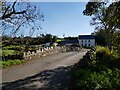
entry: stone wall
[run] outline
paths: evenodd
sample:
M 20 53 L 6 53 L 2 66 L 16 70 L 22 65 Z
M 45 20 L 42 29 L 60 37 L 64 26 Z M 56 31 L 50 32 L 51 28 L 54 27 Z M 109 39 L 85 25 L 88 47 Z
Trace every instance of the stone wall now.
M 46 56 L 52 54 L 57 53 L 63 50 L 61 49 L 64 47 L 47 47 L 45 48 L 40 48 L 37 50 L 32 52 L 28 51 L 29 52 L 24 52 L 23 57 L 25 60 L 34 59 Z
M 74 47 L 62 46 L 56 46 L 54 47 L 50 47 L 40 48 L 34 52 L 33 50 L 33 52 L 27 51 L 29 52 L 24 52 L 23 57 L 25 60 L 35 59 L 43 57 L 48 55 L 55 54 L 61 52 L 65 52 L 74 51 L 78 51 L 81 49 L 77 47 L 75 48 L 76 47 L 72 48 Z

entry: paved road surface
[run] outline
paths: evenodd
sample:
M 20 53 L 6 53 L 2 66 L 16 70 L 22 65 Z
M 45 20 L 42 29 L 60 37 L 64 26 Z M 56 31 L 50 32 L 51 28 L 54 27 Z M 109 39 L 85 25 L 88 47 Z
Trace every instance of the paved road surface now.
M 45 57 L 38 60 L 34 60 L 30 61 L 26 64 L 24 65 L 20 65 L 4 69 L 3 69 L 2 73 L 3 89 L 6 90 L 28 90 L 26 89 L 35 90 L 40 90 L 40 87 L 43 90 L 42 88 L 46 87 L 47 88 L 52 88 L 50 89 L 53 90 L 56 88 L 61 87 L 61 83 L 63 82 L 62 88 L 65 85 L 63 81 L 65 81 L 65 79 L 69 78 L 66 73 L 70 71 L 71 67 L 81 59 L 86 52 L 86 50 L 84 50 L 80 52 L 70 52 L 62 53 L 50 56 Z M 53 88 L 54 86 L 54 89 Z

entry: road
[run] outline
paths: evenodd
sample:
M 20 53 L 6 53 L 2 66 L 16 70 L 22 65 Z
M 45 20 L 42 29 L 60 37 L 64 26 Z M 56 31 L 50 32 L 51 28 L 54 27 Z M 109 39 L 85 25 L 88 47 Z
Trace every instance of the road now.
M 80 52 L 70 52 L 60 53 L 58 54 L 45 57 L 38 60 L 32 60 L 27 62 L 27 64 L 19 65 L 13 67 L 7 68 L 2 70 L 2 81 L 4 90 L 25 90 L 32 87 L 33 89 L 30 90 L 37 90 L 36 88 L 41 88 L 46 87 L 48 88 L 52 86 L 56 90 L 55 88 L 61 85 L 60 83 L 63 82 L 66 76 L 66 72 L 70 71 L 71 66 L 72 66 L 80 60 L 87 51 L 85 50 L 84 50 Z M 48 84 L 49 82 L 49 86 Z M 63 85 L 62 87 L 64 87 Z

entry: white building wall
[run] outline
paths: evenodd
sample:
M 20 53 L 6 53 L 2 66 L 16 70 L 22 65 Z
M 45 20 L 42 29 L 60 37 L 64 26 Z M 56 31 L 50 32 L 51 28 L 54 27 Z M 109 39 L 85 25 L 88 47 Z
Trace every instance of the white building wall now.
M 95 46 L 95 39 L 92 39 L 91 42 L 91 46 Z
M 79 39 L 79 42 L 80 46 L 85 46 L 90 47 L 88 46 L 92 47 L 90 46 L 95 46 L 95 39 Z

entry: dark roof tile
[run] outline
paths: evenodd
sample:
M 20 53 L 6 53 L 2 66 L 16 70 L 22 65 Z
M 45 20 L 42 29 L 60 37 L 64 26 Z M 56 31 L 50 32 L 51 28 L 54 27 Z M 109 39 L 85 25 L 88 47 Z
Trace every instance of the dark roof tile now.
M 96 38 L 92 35 L 79 35 L 79 39 L 94 39 Z

